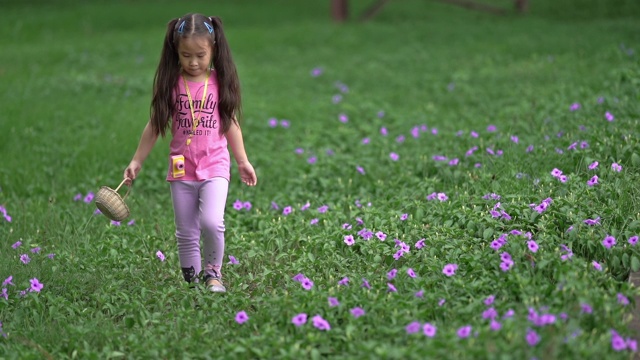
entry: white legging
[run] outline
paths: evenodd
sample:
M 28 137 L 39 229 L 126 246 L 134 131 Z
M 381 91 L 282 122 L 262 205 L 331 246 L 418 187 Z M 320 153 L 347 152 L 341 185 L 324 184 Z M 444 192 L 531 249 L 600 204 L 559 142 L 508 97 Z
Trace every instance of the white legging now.
M 203 181 L 170 181 L 175 220 L 176 232 L 179 260 L 187 281 L 195 281 L 194 276 L 199 275 L 203 268 L 200 246 L 200 237 L 202 232 L 205 264 L 204 269 L 204 275 L 216 275 L 221 276 L 221 269 L 223 260 L 225 243 L 224 234 L 225 230 L 224 219 L 224 213 L 229 183 L 225 178 L 218 177 Z M 193 272 L 191 276 L 186 275 L 189 269 Z

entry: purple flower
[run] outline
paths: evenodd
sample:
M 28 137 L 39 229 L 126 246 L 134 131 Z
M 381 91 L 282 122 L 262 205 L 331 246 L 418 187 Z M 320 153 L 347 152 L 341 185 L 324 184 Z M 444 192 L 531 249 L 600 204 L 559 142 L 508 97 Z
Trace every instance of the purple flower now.
M 94 198 L 94 194 L 93 192 L 89 192 L 84 198 L 84 202 L 86 203 L 90 203 L 92 202 Z
M 298 274 L 292 277 L 292 281 L 293 280 L 297 282 L 301 282 L 306 278 L 303 273 L 298 273 Z
M 466 338 L 470 336 L 472 330 L 472 326 L 468 325 L 466 326 L 461 327 L 457 330 L 457 334 L 459 338 Z
M 442 307 L 440 306 L 443 306 L 446 301 L 444 298 L 443 298 L 439 300 L 438 305 L 438 306 Z
M 277 126 L 278 122 L 279 121 L 275 118 L 270 118 L 268 121 L 270 127 L 275 128 Z
M 319 219 L 317 218 L 313 218 L 315 219 L 310 220 L 310 225 L 314 225 L 318 223 Z
M 292 318 L 292 323 L 297 327 L 299 327 L 307 323 L 307 314 L 305 313 L 301 313 L 299 314 L 298 314 Z
M 424 290 L 420 290 L 414 294 L 416 296 L 414 297 L 422 298 L 424 295 Z
M 493 331 L 499 331 L 501 328 L 502 324 L 494 319 L 492 319 L 490 323 L 490 329 Z
M 13 276 L 10 276 L 4 280 L 2 284 L 2 286 L 11 285 L 15 285 L 12 282 Z
M 28 255 L 26 254 L 22 254 L 20 257 L 20 261 L 24 264 L 28 264 L 30 261 L 30 259 Z
M 425 239 L 419 239 L 421 240 L 417 241 L 415 245 L 416 249 L 420 249 L 424 247 L 425 245 Z
M 313 286 L 314 285 L 313 281 L 306 277 L 301 281 L 301 283 L 302 287 L 306 290 L 310 290 Z
M 412 278 L 415 278 L 416 276 L 416 274 L 413 269 L 409 268 L 407 271 L 408 276 Z
M 627 344 L 623 337 L 621 337 L 618 333 L 613 330 L 611 330 L 611 345 L 613 350 L 618 351 L 626 350 Z
M 395 286 L 391 283 L 387 283 L 388 288 L 388 292 L 397 292 L 397 290 Z
M 233 256 L 232 255 L 228 255 L 229 260 L 229 264 L 239 264 L 238 260 Z
M 16 242 L 12 245 L 13 250 L 14 249 L 16 249 L 22 245 L 22 242 L 20 241 L 18 241 Z
M 408 334 L 412 334 L 416 333 L 421 330 L 421 325 L 419 322 L 415 321 L 413 322 L 412 322 L 405 327 L 405 329 Z
M 605 248 L 609 249 L 616 244 L 616 240 L 613 236 L 609 235 L 607 235 L 602 242 L 602 243 L 605 247 Z
M 134 219 L 130 220 L 127 224 L 129 226 L 133 226 L 135 224 L 135 220 Z
M 587 225 L 592 226 L 601 224 L 600 223 L 600 217 L 598 217 L 594 219 L 585 219 L 583 222 Z
M 598 176 L 596 175 L 594 175 L 591 179 L 587 181 L 587 185 L 591 187 L 597 184 L 598 184 Z
M 438 200 L 442 202 L 446 201 L 447 199 L 448 201 L 448 196 L 444 193 L 438 193 L 437 196 Z
M 611 166 L 612 170 L 617 171 L 615 172 L 620 172 L 622 170 L 622 166 L 617 163 L 613 163 Z
M 239 211 L 240 210 L 243 208 L 243 204 L 241 200 L 238 199 L 233 203 L 233 207 L 234 209 Z
M 613 120 L 615 119 L 614 115 L 607 111 L 605 114 L 605 119 L 609 122 L 615 121 Z
M 400 219 L 401 221 L 405 221 L 408 217 L 408 214 L 405 213 L 401 215 Z
M 328 302 L 330 307 L 340 306 L 338 305 L 340 304 L 337 298 L 333 297 L 328 297 Z
M 387 235 L 384 233 L 380 231 L 379 231 L 375 233 L 376 237 L 381 241 L 384 241 L 386 239 Z
M 396 161 L 399 159 L 399 155 L 397 153 L 393 152 L 392 151 L 389 155 L 391 159 L 391 160 Z
M 111 225 L 116 226 L 121 226 L 121 222 L 120 221 L 116 221 L 112 220 L 111 223 Z
M 345 286 L 348 285 L 349 281 L 349 278 L 347 277 L 345 277 L 339 281 L 338 284 L 339 285 Z
M 570 111 L 575 111 L 579 110 L 581 106 L 580 103 L 573 103 L 570 107 Z
M 490 295 L 484 300 L 484 304 L 488 306 L 492 305 L 494 303 L 495 297 L 494 295 Z
M 530 145 L 526 148 L 526 152 L 529 153 L 533 151 L 534 149 L 534 145 Z
M 618 293 L 617 295 L 617 299 L 618 303 L 623 305 L 624 306 L 628 305 L 629 303 L 629 302 L 628 298 L 621 293 Z
M 357 318 L 362 316 L 366 313 L 365 312 L 361 307 L 356 307 L 350 310 L 350 311 L 354 318 Z
M 634 235 L 636 236 L 633 236 L 628 239 L 628 243 L 632 245 L 633 246 L 635 246 L 637 243 L 639 238 L 638 235 Z
M 505 272 L 509 270 L 513 267 L 514 263 L 515 262 L 508 260 L 510 261 L 505 261 L 501 262 L 500 267 L 503 272 Z
M 445 265 L 442 271 L 446 276 L 450 277 L 454 275 L 458 267 L 458 265 L 456 264 L 448 264 L 446 265 Z
M 344 236 L 344 241 L 348 246 L 352 246 L 355 242 L 354 237 L 351 235 L 348 235 Z
M 239 324 L 242 324 L 249 320 L 249 318 L 246 312 L 245 311 L 241 311 L 237 313 L 235 317 L 235 321 Z
M 36 292 L 40 292 L 44 286 L 42 283 L 41 284 L 37 278 L 32 278 L 34 279 L 30 279 L 30 287 L 29 291 Z
M 534 253 L 536 253 L 539 247 L 537 243 L 533 240 L 531 240 L 527 242 L 527 245 L 530 251 Z
M 326 213 L 328 211 L 329 207 L 326 205 L 324 205 L 317 208 L 317 211 L 320 213 Z
M 289 120 L 283 119 L 284 120 L 280 120 L 280 125 L 285 128 L 289 128 L 290 126 L 290 122 Z
M 391 280 L 395 278 L 397 274 L 397 269 L 394 269 L 390 270 L 387 274 L 388 281 L 389 280 Z
M 557 178 L 558 177 L 561 175 L 562 175 L 562 171 L 556 168 L 554 168 L 551 172 L 551 174 L 552 176 Z
M 36 247 L 30 250 L 31 252 L 36 254 L 40 252 L 41 248 L 40 247 Z
M 528 330 L 527 334 L 526 335 L 526 339 L 527 343 L 531 346 L 533 346 L 537 345 L 540 341 L 540 336 L 533 330 Z
M 317 67 L 311 70 L 311 76 L 316 77 L 322 75 L 323 71 L 324 70 L 320 67 Z M 306 322 L 306 318 L 305 316 L 305 320 Z
M 159 249 L 156 253 L 156 257 L 161 261 L 165 261 L 165 256 Z
M 7 288 L 3 288 L 1 294 L 0 292 L 0 297 L 2 297 L 6 299 L 4 300 L 8 300 L 8 292 Z M 0 332 L 2 331 L 1 328 L 1 322 L 0 325 Z
M 251 202 L 247 201 L 242 204 L 243 208 L 247 210 L 251 210 L 252 209 L 252 205 Z
M 602 267 L 601 264 L 596 261 L 592 261 L 592 264 L 595 269 L 599 271 L 602 271 Z
M 583 313 L 591 314 L 593 310 L 592 311 L 592 307 L 588 304 L 584 303 L 583 302 L 580 306 Z
M 497 131 L 497 127 L 494 125 L 489 125 L 486 129 L 487 132 L 493 132 Z
M 497 311 L 492 306 L 484 311 L 482 315 L 483 319 L 495 319 L 498 315 Z
M 431 338 L 435 336 L 437 331 L 437 327 L 429 323 L 425 323 L 422 328 L 424 335 Z
M 356 169 L 360 174 L 365 175 L 365 171 L 363 167 L 359 166 L 356 166 Z
M 292 211 L 292 207 L 290 206 L 288 206 L 284 208 L 282 214 L 285 216 L 289 215 Z
M 312 319 L 313 326 L 322 331 L 327 331 L 331 329 L 330 324 L 324 319 L 319 315 L 315 315 Z
M 364 278 L 362 278 L 362 282 L 361 287 L 368 288 L 366 289 L 371 289 L 371 287 L 368 281 Z
M 82 199 L 83 197 L 84 196 L 80 193 L 79 193 L 75 195 L 73 199 L 73 201 L 78 201 Z

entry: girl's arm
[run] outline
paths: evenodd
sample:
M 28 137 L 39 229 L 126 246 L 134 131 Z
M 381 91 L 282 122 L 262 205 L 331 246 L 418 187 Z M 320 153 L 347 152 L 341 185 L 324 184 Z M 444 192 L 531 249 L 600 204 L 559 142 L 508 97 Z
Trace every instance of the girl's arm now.
M 248 159 L 245 149 L 241 130 L 238 124 L 234 121 L 226 135 L 227 140 L 230 146 L 236 162 L 238 166 L 238 168 L 242 181 L 249 186 L 255 186 L 257 183 L 257 177 L 254 169 Z
M 136 178 L 145 160 L 153 148 L 158 138 L 158 135 L 154 133 L 150 122 L 148 122 L 143 131 L 136 151 L 130 163 L 124 171 L 124 178 L 128 180 L 124 181 L 127 185 L 131 185 L 133 180 Z

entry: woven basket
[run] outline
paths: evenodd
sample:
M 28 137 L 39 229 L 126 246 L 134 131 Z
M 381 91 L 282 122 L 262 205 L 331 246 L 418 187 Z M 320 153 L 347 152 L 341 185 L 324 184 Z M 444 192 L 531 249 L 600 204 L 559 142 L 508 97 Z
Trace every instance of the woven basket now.
M 125 178 L 115 190 L 106 186 L 102 186 L 97 193 L 95 197 L 95 203 L 98 209 L 108 218 L 114 221 L 121 221 L 125 219 L 131 214 L 125 202 L 126 197 L 129 196 L 130 186 L 123 198 L 117 193 L 121 186 L 125 183 L 126 179 Z

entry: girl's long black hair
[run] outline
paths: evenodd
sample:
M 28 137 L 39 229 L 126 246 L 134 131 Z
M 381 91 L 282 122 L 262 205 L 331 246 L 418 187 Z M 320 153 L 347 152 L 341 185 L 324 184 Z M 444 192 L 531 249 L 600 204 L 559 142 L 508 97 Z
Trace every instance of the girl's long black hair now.
M 217 74 L 218 85 L 218 109 L 220 116 L 220 134 L 225 135 L 233 123 L 237 123 L 241 116 L 241 95 L 239 77 L 224 33 L 221 19 L 217 17 L 208 17 L 201 14 L 191 13 L 180 18 L 171 20 L 168 24 L 158 67 L 155 74 L 153 86 L 153 96 L 150 109 L 151 115 L 150 120 L 154 134 L 164 137 L 171 123 L 174 112 L 173 93 L 176 88 L 180 72 L 180 64 L 178 54 L 178 47 L 181 39 L 192 36 L 203 36 L 209 38 L 213 54 L 212 65 Z M 213 33 L 209 31 L 207 24 L 213 27 Z

